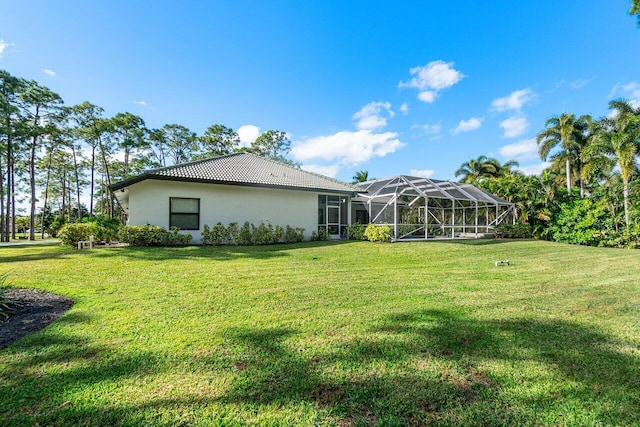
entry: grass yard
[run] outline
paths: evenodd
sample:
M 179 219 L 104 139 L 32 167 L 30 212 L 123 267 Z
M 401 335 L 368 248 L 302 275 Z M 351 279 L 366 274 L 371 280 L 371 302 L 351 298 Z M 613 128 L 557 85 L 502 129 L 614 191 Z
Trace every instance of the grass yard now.
M 122 248 L 78 251 L 56 246 L 0 247 L 0 273 L 9 269 L 11 286 L 43 289 L 73 298 L 75 306 L 55 324 L 0 351 L 0 424 L 5 425 L 388 425 L 640 425 L 640 251 L 592 248 L 533 241 L 473 241 L 384 244 L 331 242 L 263 247 Z M 511 266 L 495 267 L 495 260 L 510 259 Z

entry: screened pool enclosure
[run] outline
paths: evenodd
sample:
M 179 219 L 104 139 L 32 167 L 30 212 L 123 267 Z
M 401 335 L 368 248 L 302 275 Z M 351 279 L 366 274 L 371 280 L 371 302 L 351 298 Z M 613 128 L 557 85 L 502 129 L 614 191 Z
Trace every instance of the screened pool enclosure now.
M 365 182 L 357 186 L 364 191 L 352 199 L 352 221 L 361 223 L 388 224 L 392 229 L 396 240 L 429 239 L 477 238 L 490 236 L 497 225 L 515 223 L 515 212 L 513 204 L 477 188 L 472 185 L 401 175 L 395 177 Z

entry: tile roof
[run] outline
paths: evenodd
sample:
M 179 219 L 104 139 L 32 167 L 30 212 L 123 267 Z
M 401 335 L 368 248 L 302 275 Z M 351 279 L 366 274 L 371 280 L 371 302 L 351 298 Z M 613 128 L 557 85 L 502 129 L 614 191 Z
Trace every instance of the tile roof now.
M 114 191 L 147 179 L 154 179 L 178 181 L 203 182 L 282 188 L 312 191 L 321 191 L 343 193 L 354 193 L 361 190 L 351 185 L 329 177 L 307 171 L 273 160 L 248 153 L 237 153 L 218 157 L 151 170 L 140 175 L 114 184 L 110 187 Z

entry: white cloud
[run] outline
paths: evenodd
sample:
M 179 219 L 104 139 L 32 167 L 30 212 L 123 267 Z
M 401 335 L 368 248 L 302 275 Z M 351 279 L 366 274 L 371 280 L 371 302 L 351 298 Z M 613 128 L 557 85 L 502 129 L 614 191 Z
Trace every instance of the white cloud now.
M 440 60 L 429 62 L 429 63 L 423 66 L 414 67 L 409 70 L 413 77 L 407 82 L 400 82 L 398 88 L 414 88 L 420 90 L 418 97 L 421 101 L 428 103 L 432 103 L 437 96 L 438 92 L 454 85 L 466 76 L 459 71 L 453 68 L 454 62 L 447 63 Z
M 237 129 L 237 133 L 240 139 L 240 147 L 247 147 L 251 145 L 257 138 L 260 134 L 260 128 L 254 125 L 244 125 Z
M 305 164 L 300 167 L 304 170 L 320 174 L 326 176 L 332 177 L 332 178 L 336 176 L 340 169 L 340 165 L 330 165 L 326 166 L 311 164 Z
M 609 98 L 619 97 L 621 96 L 628 99 L 632 105 L 632 106 L 636 107 L 640 106 L 640 84 L 636 82 L 631 82 L 625 85 L 620 84 L 616 84 L 609 94 Z
M 517 116 L 513 116 L 505 120 L 500 123 L 500 127 L 504 129 L 504 138 L 512 138 L 517 137 L 523 134 L 527 130 L 529 123 L 526 118 Z
M 412 169 L 409 171 L 409 175 L 411 176 L 428 178 L 432 176 L 435 172 L 434 170 L 428 169 L 418 170 L 420 169 Z
M 141 106 L 147 107 L 148 105 L 145 101 L 141 100 L 142 101 L 133 101 L 133 103 Z
M 372 102 L 366 105 L 352 116 L 353 120 L 358 120 L 356 127 L 362 130 L 373 130 L 382 128 L 387 125 L 387 118 L 391 118 L 395 115 L 391 108 L 391 104 L 388 102 Z
M 411 127 L 416 128 L 418 128 L 422 130 L 425 134 L 435 134 L 439 133 L 441 129 L 441 124 L 439 123 L 435 123 L 437 124 L 433 124 L 415 125 Z
M 509 95 L 505 97 L 494 99 L 491 105 L 494 110 L 501 111 L 505 111 L 509 110 L 520 111 L 521 109 L 526 103 L 534 101 L 536 99 L 536 95 L 529 87 L 524 89 L 518 90 L 513 92 Z
M 551 163 L 549 162 L 542 162 L 542 163 L 531 165 L 524 167 L 517 169 L 526 175 L 540 175 L 544 169 L 550 167 Z
M 47 75 L 53 77 L 57 76 L 56 75 L 56 72 L 52 70 L 48 69 L 43 69 L 42 72 Z
M 434 91 L 423 91 L 418 94 L 418 99 L 426 103 L 433 103 L 435 100 L 437 93 Z
M 452 132 L 454 135 L 463 132 L 468 132 L 480 128 L 482 124 L 482 119 L 480 118 L 473 117 L 468 120 L 461 120 L 456 128 Z
M 7 47 L 12 46 L 13 44 L 5 42 L 4 39 L 0 38 L 0 59 L 2 59 L 4 51 L 5 51 Z
M 409 107 L 407 103 L 406 102 L 402 104 L 399 109 L 400 111 L 401 112 L 406 115 L 407 114 L 409 113 Z
M 504 157 L 508 159 L 528 160 L 538 158 L 538 145 L 535 138 L 531 139 L 527 139 L 519 141 L 515 143 L 506 145 L 500 148 L 499 153 Z
M 398 139 L 398 134 L 393 132 L 373 133 L 369 130 L 360 130 L 356 131 L 342 131 L 332 135 L 310 138 L 297 144 L 292 148 L 291 153 L 296 161 L 307 162 L 316 159 L 321 159 L 327 161 L 336 161 L 347 166 L 354 166 L 367 161 L 374 157 L 383 157 L 407 145 Z

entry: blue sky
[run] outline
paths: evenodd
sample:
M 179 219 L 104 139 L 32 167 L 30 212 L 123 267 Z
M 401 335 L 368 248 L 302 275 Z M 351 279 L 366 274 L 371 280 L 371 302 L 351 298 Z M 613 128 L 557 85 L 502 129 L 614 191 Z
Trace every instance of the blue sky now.
M 640 29 L 627 13 L 631 0 L 465 1 L 448 2 L 348 1 L 70 1 L 0 0 L 0 67 L 19 77 L 34 79 L 58 92 L 69 106 L 87 100 L 104 108 L 108 115 L 126 111 L 142 116 L 150 128 L 178 122 L 201 134 L 209 125 L 220 123 L 239 131 L 246 145 L 260 131 L 276 129 L 288 132 L 294 145 L 290 156 L 306 168 L 349 181 L 356 170 L 367 170 L 374 178 L 406 173 L 453 180 L 455 170 L 464 162 L 483 154 L 506 160 L 517 159 L 525 171 L 534 172 L 542 167 L 533 139 L 550 115 L 566 112 L 607 116 L 609 100 L 620 97 L 640 100 Z

